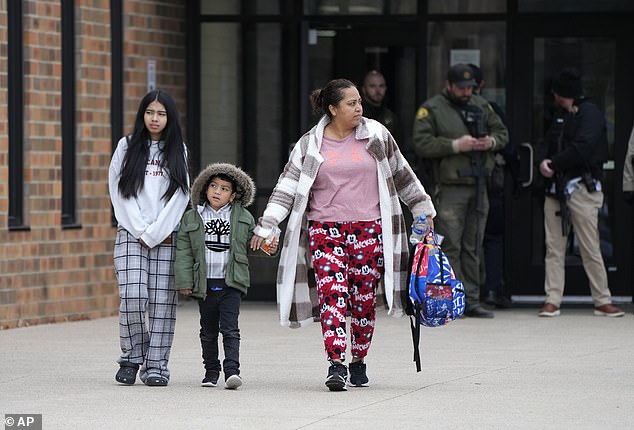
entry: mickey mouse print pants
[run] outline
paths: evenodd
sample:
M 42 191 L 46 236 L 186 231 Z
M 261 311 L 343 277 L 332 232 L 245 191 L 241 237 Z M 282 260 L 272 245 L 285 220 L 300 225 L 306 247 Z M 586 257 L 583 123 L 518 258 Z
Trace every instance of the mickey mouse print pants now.
M 320 307 L 320 318 L 326 354 L 329 360 L 345 360 L 347 346 L 346 325 L 346 315 L 349 310 L 351 318 L 351 351 L 353 358 L 362 358 L 367 355 L 372 339 L 375 322 L 376 291 L 378 282 L 384 273 L 382 233 L 381 221 L 339 222 L 331 222 L 309 221 L 309 240 L 316 280 Z

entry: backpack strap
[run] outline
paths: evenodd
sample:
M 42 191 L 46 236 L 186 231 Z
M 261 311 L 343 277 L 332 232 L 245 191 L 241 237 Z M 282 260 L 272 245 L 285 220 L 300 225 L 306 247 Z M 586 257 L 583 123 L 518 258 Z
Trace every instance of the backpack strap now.
M 414 257 L 416 250 L 416 245 L 409 245 L 409 254 L 407 267 L 408 269 L 406 280 L 407 284 L 405 290 L 407 293 L 409 290 L 409 285 L 411 281 L 412 270 L 412 266 Z M 409 300 L 409 296 L 406 301 L 405 313 L 408 315 L 415 315 L 414 309 L 410 299 Z
M 414 307 L 414 315 L 410 317 L 410 324 L 412 335 L 414 353 L 413 360 L 416 364 L 417 373 L 421 371 L 421 363 L 419 347 L 420 339 L 420 328 L 421 324 L 418 320 L 418 316 L 421 310 L 421 305 L 417 303 Z
M 420 305 L 413 305 L 411 300 L 409 298 L 407 301 L 406 313 L 410 316 L 410 325 L 412 336 L 414 355 L 413 361 L 416 361 L 417 372 L 421 371 L 419 346 L 420 338 L 420 324 L 418 320 L 418 316 L 420 311 Z M 408 270 L 407 283 L 411 282 L 412 268 L 413 262 L 417 247 L 416 245 L 411 245 L 410 250 L 409 261 L 407 266 Z

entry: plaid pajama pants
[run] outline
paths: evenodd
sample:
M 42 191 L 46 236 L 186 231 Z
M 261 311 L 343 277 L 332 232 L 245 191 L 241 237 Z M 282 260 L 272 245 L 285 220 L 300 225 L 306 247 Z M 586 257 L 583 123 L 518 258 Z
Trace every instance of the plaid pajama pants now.
M 310 221 L 309 230 L 309 243 L 318 291 L 322 331 L 326 354 L 329 360 L 339 359 L 344 362 L 347 347 L 346 318 L 349 311 L 350 319 L 351 355 L 355 358 L 362 358 L 367 355 L 372 339 L 375 322 L 376 289 L 378 283 L 384 272 L 382 234 L 381 220 L 374 221 L 344 222 L 343 223 Z
M 173 265 L 175 257 L 175 233 L 171 244 L 160 244 L 150 250 L 144 247 L 126 230 L 119 227 L 114 248 L 114 265 L 119 284 L 120 304 L 119 320 L 121 355 L 118 362 L 132 362 L 140 365 L 140 379 L 144 381 L 151 376 L 161 376 L 169 379 L 168 362 L 175 329 L 177 295 L 174 285 Z

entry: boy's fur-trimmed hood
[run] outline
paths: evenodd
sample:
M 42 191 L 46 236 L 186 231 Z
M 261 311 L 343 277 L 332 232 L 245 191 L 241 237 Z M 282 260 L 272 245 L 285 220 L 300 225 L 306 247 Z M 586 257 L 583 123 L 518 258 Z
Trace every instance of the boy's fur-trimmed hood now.
M 228 163 L 214 163 L 209 165 L 203 170 L 199 174 L 194 181 L 191 191 L 191 199 L 194 209 L 199 205 L 203 205 L 207 200 L 206 192 L 209 182 L 213 176 L 220 174 L 225 174 L 234 180 L 236 187 L 236 200 L 241 202 L 244 208 L 251 205 L 255 199 L 256 187 L 252 178 L 240 168 Z

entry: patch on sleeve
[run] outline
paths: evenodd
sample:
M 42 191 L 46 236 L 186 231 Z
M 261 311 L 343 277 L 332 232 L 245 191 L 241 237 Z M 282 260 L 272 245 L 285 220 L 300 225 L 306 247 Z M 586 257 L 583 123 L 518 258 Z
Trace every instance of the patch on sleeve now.
M 491 104 L 490 103 L 488 104 L 487 105 L 490 112 L 495 112 Z
M 416 118 L 417 120 L 421 120 L 429 116 L 429 112 L 426 108 L 422 107 L 420 107 L 417 112 L 416 114 Z

